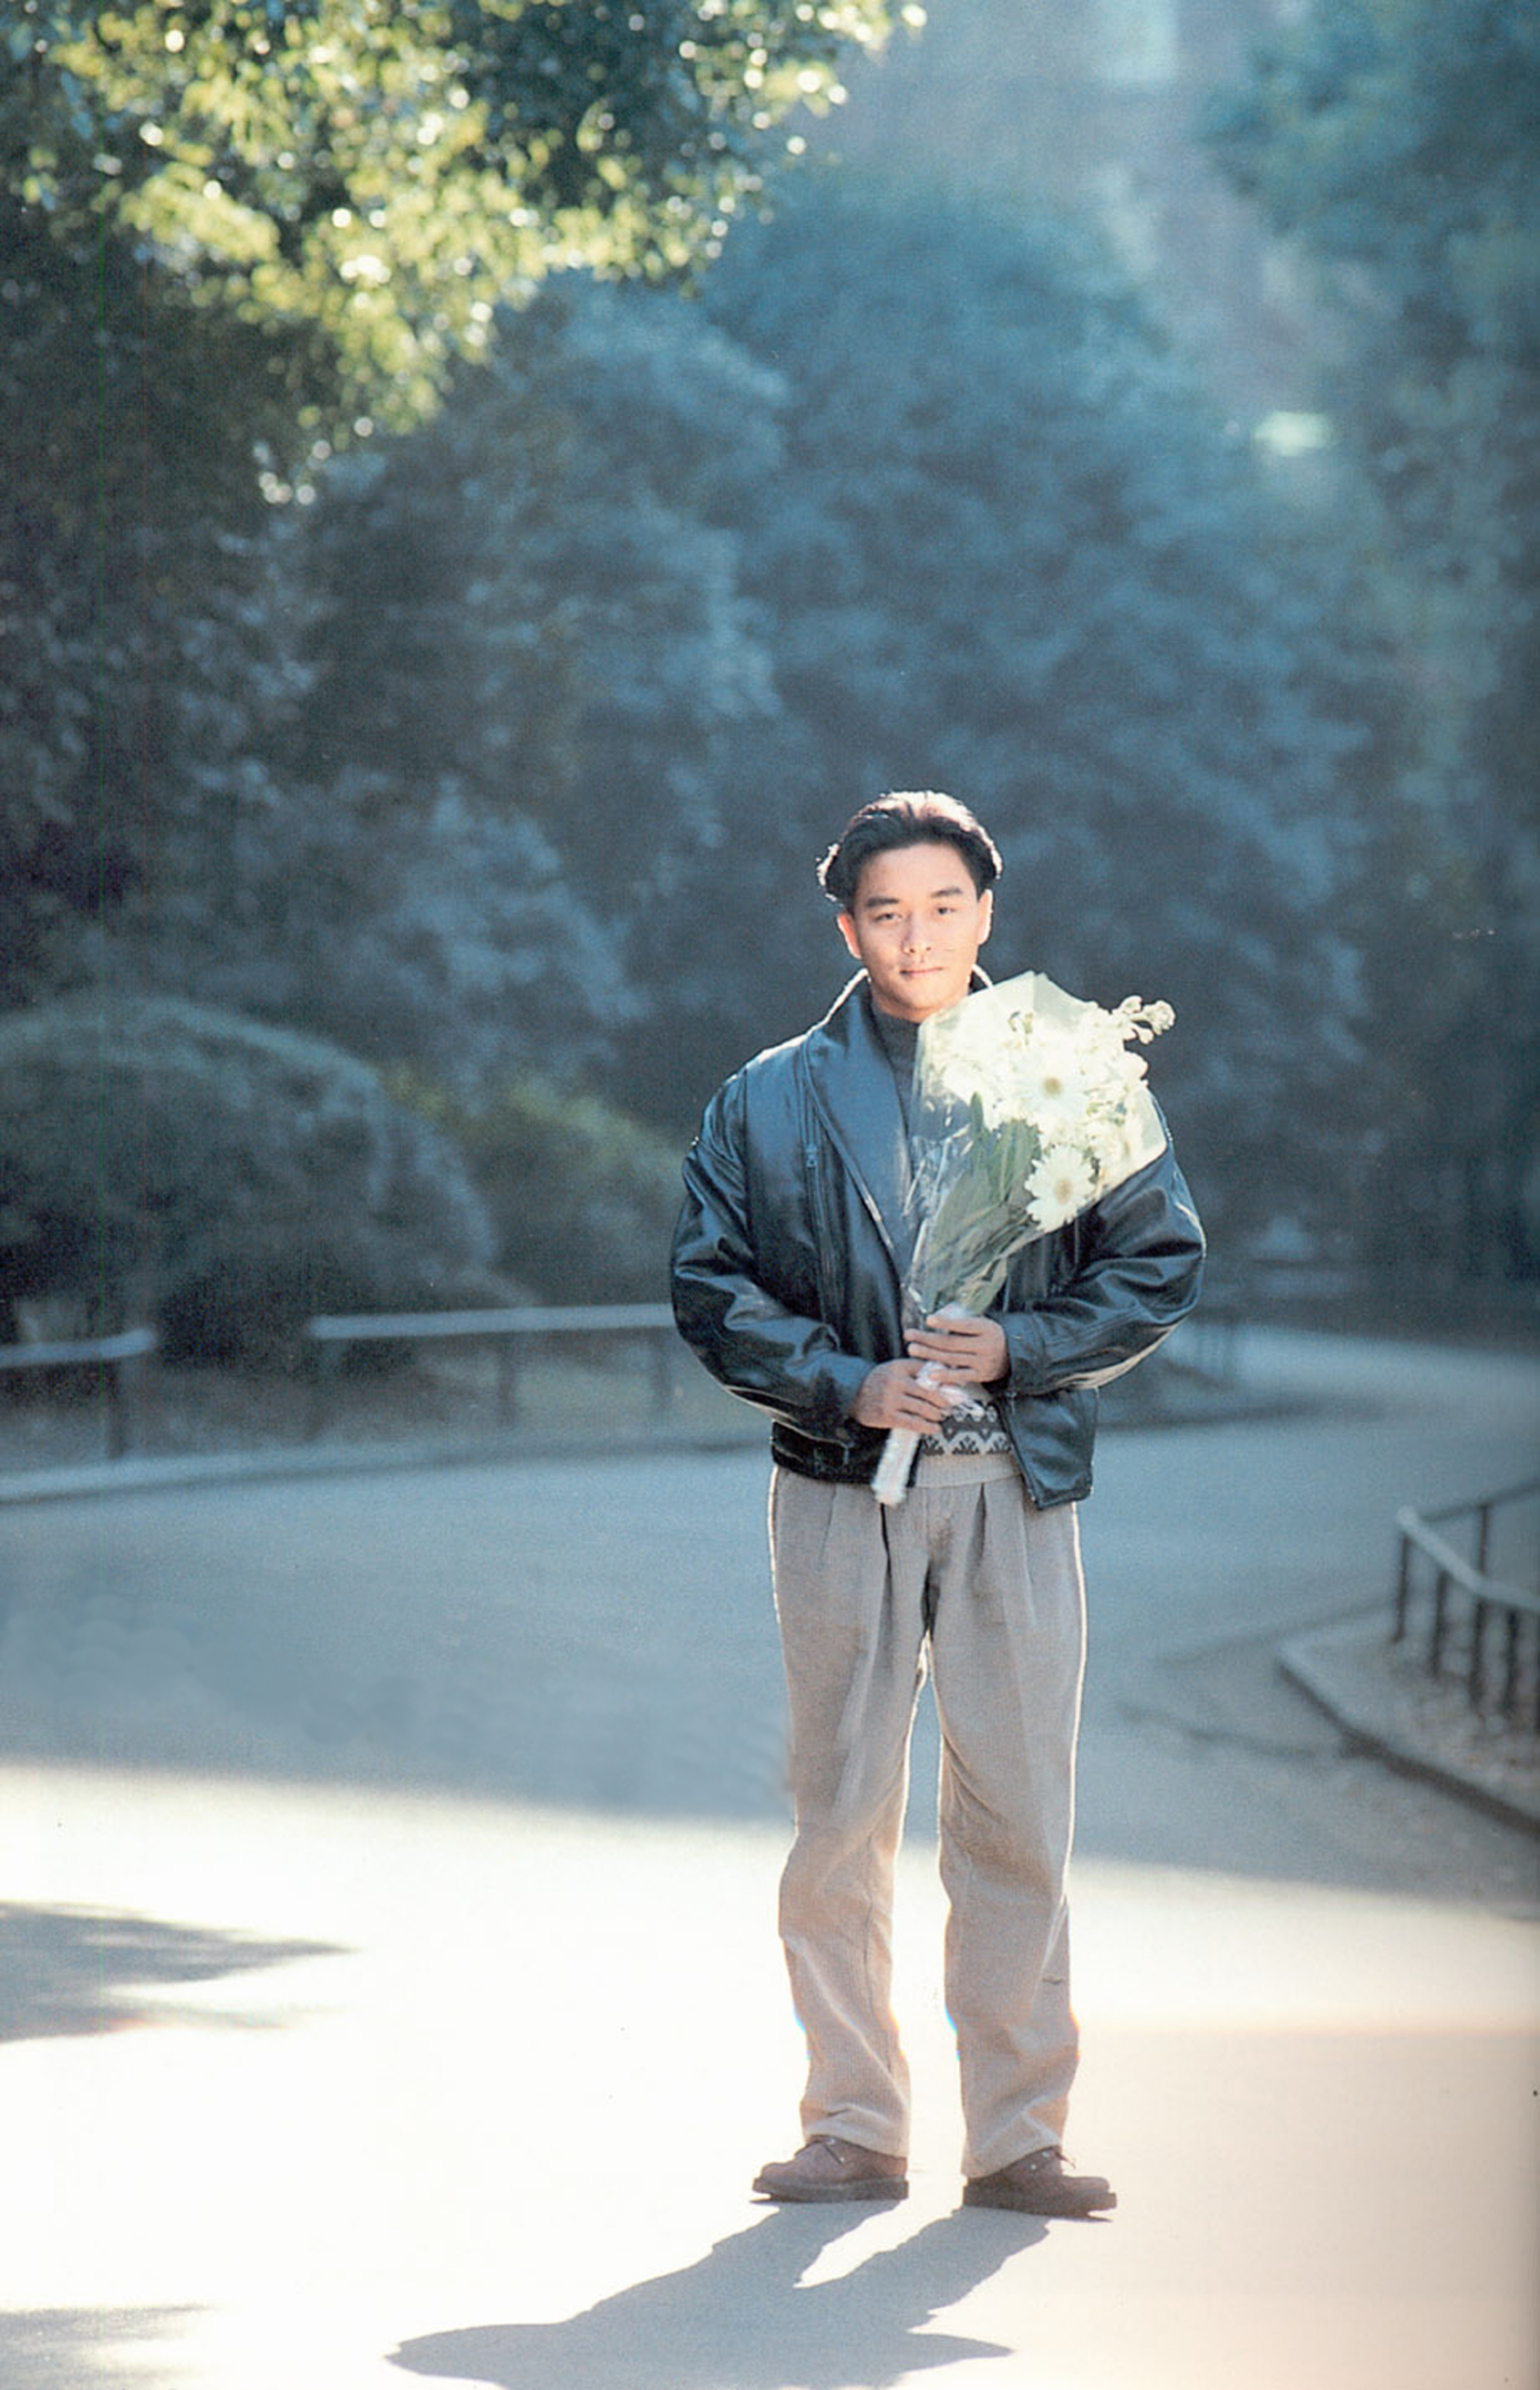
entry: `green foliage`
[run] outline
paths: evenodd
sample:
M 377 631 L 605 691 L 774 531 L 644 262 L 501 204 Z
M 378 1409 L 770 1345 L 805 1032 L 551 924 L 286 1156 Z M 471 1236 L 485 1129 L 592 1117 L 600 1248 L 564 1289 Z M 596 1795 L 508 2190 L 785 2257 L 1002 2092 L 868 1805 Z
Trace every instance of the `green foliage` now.
M 715 322 L 785 378 L 784 462 L 740 533 L 746 586 L 764 623 L 791 739 L 745 757 L 740 835 L 705 889 L 691 950 L 697 1034 L 743 1037 L 756 1025 L 733 1007 L 758 924 L 775 923 L 765 974 L 790 1009 L 837 979 L 842 957 L 811 891 L 813 859 L 854 805 L 886 787 L 941 786 L 979 805 L 1007 856 L 991 968 L 1039 967 L 1074 992 L 1111 1003 L 1135 991 L 1172 1000 L 1182 1026 L 1161 1079 L 1211 1211 L 1238 1231 L 1312 1166 L 1284 1136 L 1279 1101 L 1311 1117 L 1345 1060 L 1346 925 L 1334 905 L 1352 836 L 1343 777 L 1361 734 L 1344 595 L 1159 338 L 1099 245 L 1070 223 L 1014 220 L 980 206 L 812 179 L 724 259 L 700 301 Z
M 664 278 L 711 259 L 802 71 L 827 77 L 837 41 L 874 32 L 880 9 L 523 4 L 128 6 L 100 13 L 40 0 L 0 69 L 0 200 L 18 237 L 0 289 L 16 337 L 3 357 L 0 610 L 22 668 L 0 706 L 0 961 L 12 1004 L 96 977 L 289 1022 L 448 1090 L 467 1135 L 517 1072 L 599 1085 L 677 1137 L 724 1070 L 823 1004 L 846 968 L 811 870 L 844 815 L 882 786 L 938 783 L 977 802 L 1008 852 L 996 968 L 1032 961 L 1088 996 L 1169 995 L 1182 1029 L 1160 1076 L 1208 1207 L 1243 1223 L 1326 1163 L 1313 1124 L 1341 1100 L 1357 920 L 1341 908 L 1367 661 L 1341 603 L 1094 244 L 1072 227 L 815 181 L 766 229 L 740 224 L 691 302 L 555 268 Z M 658 1214 L 641 1207 L 613 1283 L 648 1291 Z M 572 1291 L 564 1238 L 548 1291 Z
M 725 739 L 770 710 L 769 665 L 738 592 L 733 538 L 714 520 L 726 488 L 774 458 L 774 385 L 683 305 L 616 305 L 613 296 L 578 283 L 505 321 L 494 358 L 457 381 L 438 418 L 415 435 L 330 470 L 307 526 L 305 660 L 314 680 L 296 724 L 296 760 L 307 773 L 331 750 L 419 794 L 450 775 L 474 814 L 533 823 L 565 859 L 573 889 L 599 907 L 619 953 L 648 890 L 715 833 Z
M 844 45 L 878 45 L 889 25 L 881 0 L 835 0 L 796 8 L 739 0 L 129 0 L 107 10 L 76 0 L 27 0 L 0 51 L 0 172 L 6 188 L 69 236 L 97 219 L 202 302 L 279 334 L 272 368 L 332 438 L 355 412 L 397 425 L 423 415 L 453 358 L 484 349 L 494 306 L 574 263 L 617 273 L 676 274 L 715 254 L 733 208 L 757 188 L 765 135 L 797 105 L 828 105 Z
M 263 512 L 253 476 L 252 445 L 278 430 L 261 370 L 260 341 L 249 328 L 199 314 L 175 296 L 155 302 L 126 244 L 98 233 L 67 238 L 0 194 L 0 1005 L 19 1002 L 69 977 L 71 945 L 83 923 L 115 914 L 179 852 L 190 758 L 212 727 L 225 751 L 277 691 L 261 676 L 263 647 L 249 612 L 262 572 L 251 546 Z
M 765 148 L 793 106 L 828 104 L 842 48 L 881 41 L 889 11 L 876 0 L 780 8 L 741 0 L 598 0 L 582 8 L 564 0 L 21 0 L 0 28 L 0 1005 L 29 1001 L 79 977 L 82 932 L 104 924 L 154 940 L 186 892 L 188 820 L 240 791 L 248 822 L 274 792 L 268 767 L 291 687 L 254 539 L 264 504 L 306 503 L 334 451 L 430 414 L 456 362 L 486 354 L 495 314 L 572 265 L 653 277 L 682 274 L 715 254 L 734 207 L 756 191 Z M 323 762 L 308 794 L 322 804 L 335 769 Z M 438 774 L 422 800 L 432 815 L 445 795 Z
M 388 1099 L 374 1073 L 334 1047 L 222 1013 L 169 1000 L 75 998 L 0 1021 L 0 1252 L 10 1293 L 73 1296 L 110 1325 L 135 1314 L 161 1321 L 172 1354 L 256 1357 L 290 1340 L 309 1312 L 448 1303 L 485 1293 L 490 1244 L 486 1218 L 452 1147 L 424 1121 Z
M 1516 636 L 1526 657 L 1537 653 L 1536 566 L 1533 529 L 1540 490 L 1540 33 L 1532 13 L 1502 0 L 1338 0 L 1308 11 L 1260 53 L 1250 83 L 1213 104 L 1210 140 L 1233 180 L 1312 258 L 1344 317 L 1343 352 L 1327 393 L 1385 512 L 1384 536 L 1404 549 L 1404 573 L 1384 590 L 1399 638 L 1429 660 L 1429 734 L 1445 727 L 1445 761 L 1458 749 L 1468 712 L 1492 697 Z
M 582 1073 L 608 1054 L 611 1027 L 634 1008 L 611 939 L 571 884 L 561 858 L 535 826 L 515 815 L 489 818 L 445 776 L 420 788 L 344 764 L 326 784 L 296 778 L 248 757 L 241 768 L 207 777 L 202 804 L 171 871 L 143 901 L 140 935 L 125 954 L 121 942 L 101 941 L 109 970 L 134 965 L 143 983 L 173 994 L 194 988 L 202 1000 L 319 1034 L 380 1067 L 411 1058 L 469 1098 L 523 1062 Z
M 974 1097 L 968 1106 L 968 1131 L 951 1151 L 937 1153 L 920 1168 L 921 1213 L 926 1225 L 911 1264 L 911 1282 L 918 1280 L 918 1308 L 926 1315 L 951 1302 L 969 1311 L 985 1310 L 997 1295 L 1008 1260 L 1022 1243 L 1022 1191 L 1044 1149 L 1041 1137 L 1027 1121 L 1013 1117 L 992 1123 L 981 1099 Z
M 656 1301 L 666 1295 L 667 1255 L 680 1198 L 678 1149 L 600 1100 L 561 1090 L 533 1074 L 513 1081 L 479 1105 L 468 1106 L 415 1073 L 402 1073 L 390 1081 L 395 1094 L 454 1140 L 466 1158 L 496 1230 L 498 1265 L 509 1277 L 552 1304 Z
M 624 999 L 607 1015 L 610 1092 L 677 1139 L 717 1079 L 757 1045 L 801 1027 L 838 987 L 846 963 L 812 878 L 815 859 L 854 803 L 886 785 L 945 784 L 978 803 L 1008 851 L 998 968 L 1031 963 L 1108 1002 L 1143 989 L 1177 1004 L 1183 1036 L 1162 1078 L 1212 1209 L 1244 1223 L 1327 1161 L 1280 1134 L 1279 1088 L 1297 1115 L 1321 1116 L 1346 1064 L 1347 924 L 1331 910 L 1352 828 L 1341 816 L 1353 696 L 1338 594 L 1295 553 L 1295 526 L 1255 483 L 1246 453 L 1225 441 L 1097 248 L 1072 230 L 814 180 L 728 253 L 697 300 L 577 283 L 504 324 L 496 354 L 420 433 L 327 474 L 307 542 L 314 689 L 299 714 L 304 769 L 335 742 L 408 788 L 453 768 L 470 818 L 526 815 L 550 842 L 623 970 Z
M 1533 271 L 1540 199 L 1533 169 L 1540 126 L 1540 32 L 1531 10 L 1502 0 L 1317 0 L 1258 48 L 1248 83 L 1213 99 L 1207 116 L 1210 143 L 1238 186 L 1259 202 L 1278 231 L 1301 239 L 1320 261 L 1368 276 L 1396 305 L 1394 340 L 1427 353 L 1462 353 L 1480 343 L 1515 353 L 1540 337 L 1540 299 Z
M 1540 737 L 1540 23 L 1510 0 L 1318 0 L 1259 52 L 1248 83 L 1213 104 L 1210 138 L 1234 180 L 1311 259 L 1338 311 L 1339 350 L 1325 392 L 1357 485 L 1373 602 L 1394 655 L 1401 697 L 1396 768 L 1366 846 L 1355 906 L 1364 1003 L 1364 1235 L 1392 1259 L 1417 1251 L 1426 1266 L 1513 1276 L 1540 1266 L 1540 1225 L 1534 1214 L 1534 1077 L 1527 1035 L 1536 1007 L 1534 759 Z

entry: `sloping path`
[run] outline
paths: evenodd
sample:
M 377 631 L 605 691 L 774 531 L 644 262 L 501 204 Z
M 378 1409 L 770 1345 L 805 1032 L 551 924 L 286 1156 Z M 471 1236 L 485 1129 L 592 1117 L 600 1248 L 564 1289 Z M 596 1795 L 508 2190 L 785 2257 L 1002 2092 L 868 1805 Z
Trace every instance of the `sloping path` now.
M 1084 1753 L 1076 1960 L 1087 2048 L 1072 2146 L 1117 2178 L 1123 2204 L 1109 2225 L 1040 2227 L 956 2208 L 954 2069 L 938 1985 L 939 1914 L 920 1758 L 901 1916 L 901 1993 L 920 2096 L 914 2196 L 901 2209 L 779 2215 L 748 2200 L 754 2165 L 789 2146 L 800 2060 L 772 1936 L 781 1828 L 779 1695 L 762 1559 L 764 1463 L 731 1455 L 218 1487 L 8 1513 L 0 1676 L 0 2380 L 7 2390 L 376 2390 L 414 2377 L 561 2390 L 866 2390 L 912 2379 L 1038 2390 L 1491 2390 L 1536 2377 L 1534 2030 L 1540 2004 L 1533 1843 L 1352 1754 L 1269 1664 L 1277 1636 L 1380 1598 L 1396 1502 L 1453 1497 L 1523 1473 L 1533 1444 L 1533 1375 L 1508 1361 L 1282 1339 L 1272 1366 L 1305 1374 L 1325 1407 L 1239 1429 L 1109 1438 L 1085 1528 L 1096 1624 Z

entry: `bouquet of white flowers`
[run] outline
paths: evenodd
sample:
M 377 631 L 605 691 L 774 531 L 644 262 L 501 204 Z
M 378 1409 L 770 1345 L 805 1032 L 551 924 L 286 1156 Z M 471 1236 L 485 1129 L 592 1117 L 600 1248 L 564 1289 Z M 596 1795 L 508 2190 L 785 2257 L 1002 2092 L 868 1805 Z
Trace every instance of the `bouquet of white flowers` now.
M 918 1227 L 904 1291 L 905 1323 L 916 1327 L 944 1307 L 982 1314 L 999 1290 L 1009 1258 L 1025 1243 L 1065 1224 L 1161 1153 L 1164 1130 L 1145 1082 L 1146 1063 L 1131 1047 L 1149 1041 L 1174 1022 L 1171 1007 L 1131 996 L 1112 1011 L 1069 996 L 1041 974 L 1026 973 L 974 994 L 923 1022 L 918 1038 L 911 1114 L 912 1210 Z M 891 1430 L 873 1485 L 879 1501 L 903 1501 L 918 1435 L 908 1429 Z

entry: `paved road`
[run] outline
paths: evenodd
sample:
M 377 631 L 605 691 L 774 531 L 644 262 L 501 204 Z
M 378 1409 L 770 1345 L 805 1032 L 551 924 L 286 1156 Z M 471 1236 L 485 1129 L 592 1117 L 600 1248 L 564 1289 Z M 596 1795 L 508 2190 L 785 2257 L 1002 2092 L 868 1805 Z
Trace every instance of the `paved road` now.
M 0 2384 L 17 2390 L 149 2382 L 170 2390 L 375 2390 L 411 2376 L 554 2390 L 861 2390 L 931 2375 L 955 2390 L 1495 2390 L 1537 2373 L 1534 1843 L 1344 1752 L 1270 1664 L 1277 1636 L 1380 1598 L 1397 1502 L 1449 1498 L 1527 1473 L 1534 1455 L 1534 1373 L 1513 1361 L 1274 1337 L 1254 1343 L 1252 1367 L 1312 1407 L 1231 1429 L 1110 1437 L 1085 1523 L 1095 1616 L 1077 1893 L 1078 1966 L 1087 2044 L 1074 2146 L 1118 2177 L 1123 2205 L 1108 2227 L 1041 2229 L 956 2209 L 954 2074 L 937 1977 L 938 1910 L 920 1762 L 904 1888 L 900 1973 L 921 2101 L 914 2199 L 890 2214 L 766 2215 L 744 2196 L 752 2165 L 786 2144 L 800 2064 L 771 1940 L 782 1832 L 779 1692 L 762 1556 L 764 1462 L 739 1454 L 264 1484 L 43 1507 L 1 1517 L 7 1610 L 0 1638 Z
M 777 1819 L 783 1815 L 780 1685 L 764 1552 L 764 1460 L 757 1450 L 205 1486 L 0 1512 L 8 1621 L 0 1632 L 0 1750 L 251 1769 L 267 1775 L 443 1786 L 642 1814 Z M 1298 1407 L 1234 1427 L 1128 1432 L 1104 1438 L 1097 1492 L 1083 1514 L 1094 1621 L 1081 1803 L 1084 1853 L 1370 1886 L 1521 1897 L 1523 1844 L 1340 1751 L 1336 1733 L 1279 1680 L 1273 1653 L 1285 1633 L 1388 1600 L 1395 1506 L 1488 1490 L 1534 1468 L 1537 1379 L 1527 1364 L 1423 1349 L 1277 1335 L 1252 1338 L 1251 1371 Z M 915 1824 L 928 1822 L 934 1770 L 927 1724 L 916 1768 Z

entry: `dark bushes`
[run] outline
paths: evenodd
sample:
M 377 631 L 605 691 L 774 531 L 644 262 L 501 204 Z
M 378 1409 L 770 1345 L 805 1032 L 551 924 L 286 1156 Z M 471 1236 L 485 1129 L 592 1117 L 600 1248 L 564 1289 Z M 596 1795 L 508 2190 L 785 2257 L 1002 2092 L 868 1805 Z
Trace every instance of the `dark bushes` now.
M 0 1021 L 0 1281 L 14 1297 L 68 1297 L 93 1328 L 149 1319 L 161 1327 L 167 1357 L 265 1360 L 288 1351 L 304 1318 L 315 1309 L 427 1306 L 486 1300 L 494 1293 L 489 1219 L 452 1144 L 426 1120 L 389 1099 L 376 1073 L 331 1045 L 173 999 L 79 996 Z

